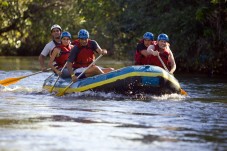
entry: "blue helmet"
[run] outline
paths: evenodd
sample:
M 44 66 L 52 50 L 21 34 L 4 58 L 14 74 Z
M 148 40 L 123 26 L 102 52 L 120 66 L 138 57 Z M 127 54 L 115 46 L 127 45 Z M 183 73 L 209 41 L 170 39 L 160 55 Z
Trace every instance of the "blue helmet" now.
M 163 33 L 159 35 L 157 39 L 158 41 L 162 40 L 169 41 L 168 35 L 167 35 Z
M 78 38 L 81 39 L 88 39 L 89 37 L 89 32 L 87 30 L 83 29 L 81 29 L 78 33 Z
M 62 39 L 64 37 L 69 37 L 71 40 L 71 34 L 69 32 L 65 31 L 63 33 L 62 31 L 61 38 Z
M 154 36 L 151 32 L 147 32 L 143 35 L 143 39 L 145 39 L 154 40 Z

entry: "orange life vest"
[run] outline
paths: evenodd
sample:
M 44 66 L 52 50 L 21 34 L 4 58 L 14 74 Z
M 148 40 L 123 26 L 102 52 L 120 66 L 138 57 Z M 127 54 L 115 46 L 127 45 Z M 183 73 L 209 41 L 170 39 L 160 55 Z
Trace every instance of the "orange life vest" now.
M 95 61 L 95 56 L 94 52 L 91 47 L 91 41 L 89 38 L 87 46 L 81 46 L 79 40 L 75 40 L 73 43 L 77 48 L 78 46 L 79 53 L 78 53 L 76 58 L 73 64 L 73 68 L 88 67 L 93 61 L 94 59 Z

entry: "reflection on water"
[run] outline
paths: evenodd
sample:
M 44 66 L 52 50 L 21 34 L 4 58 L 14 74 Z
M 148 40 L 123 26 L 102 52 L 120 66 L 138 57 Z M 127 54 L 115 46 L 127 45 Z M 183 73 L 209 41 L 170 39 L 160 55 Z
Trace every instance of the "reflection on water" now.
M 171 150 L 196 150 L 200 151 L 215 150 L 226 151 L 227 143 L 227 133 L 226 129 L 227 119 L 226 115 L 227 89 L 227 83 L 224 79 L 208 78 L 197 76 L 178 75 L 177 78 L 180 82 L 183 88 L 188 92 L 189 96 L 187 97 L 175 94 L 159 96 L 144 96 L 140 95 L 136 96 L 125 96 L 109 93 L 108 94 L 102 93 L 87 92 L 71 94 L 62 97 L 58 97 L 43 90 L 42 86 L 44 79 L 48 77 L 51 73 L 42 73 L 24 79 L 15 84 L 8 87 L 4 87 L 0 86 L 0 150 L 15 150 L 19 151 L 30 150 L 38 151 L 55 150 L 67 151 L 76 150 L 80 150 L 87 151 L 92 150 L 111 151 L 126 150 L 130 151 Z M 11 77 L 17 77 L 23 75 L 31 74 L 37 68 L 28 68 L 19 70 L 13 69 L 10 71 L 0 71 L 0 79 Z
M 8 71 L 13 70 L 38 70 L 40 69 L 38 61 L 38 56 L 36 57 L 28 57 L 24 56 L 22 57 L 16 56 L 18 57 L 11 56 L 13 57 L 8 57 L 0 56 L 0 70 Z
M 40 70 L 40 66 L 38 60 L 38 56 L 25 56 L 21 57 L 17 56 L 11 56 L 3 57 L 5 56 L 0 56 L 0 73 L 2 69 L 3 71 L 18 70 Z M 116 69 L 133 64 L 133 62 L 131 61 L 120 61 L 112 60 L 111 57 L 110 57 L 105 56 L 101 58 L 96 64 L 101 66 L 104 67 L 112 67 Z M 48 57 L 45 61 L 46 65 L 48 64 Z

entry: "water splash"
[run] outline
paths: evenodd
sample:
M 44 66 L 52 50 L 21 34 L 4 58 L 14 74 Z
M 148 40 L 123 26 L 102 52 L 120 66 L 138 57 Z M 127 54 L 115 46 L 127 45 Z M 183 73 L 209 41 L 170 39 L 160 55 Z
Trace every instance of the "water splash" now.
M 78 99 L 82 99 L 86 98 L 86 100 L 104 100 L 102 101 L 108 100 L 112 100 L 119 101 L 117 100 L 123 101 L 121 100 L 128 101 L 126 100 L 131 101 L 131 100 L 138 101 L 153 101 L 157 100 L 161 101 L 166 100 L 181 101 L 186 99 L 188 97 L 178 94 L 167 94 L 159 96 L 144 94 L 140 94 L 128 95 L 128 96 L 120 94 L 117 94 L 113 92 L 111 93 L 99 92 L 89 91 L 85 91 L 87 92 L 82 92 L 67 94 L 64 96 L 61 97 L 69 99 L 71 98 Z
M 174 93 L 175 94 L 167 94 L 159 96 L 151 96 L 156 100 L 162 100 L 160 101 L 165 100 L 170 100 L 177 101 L 181 101 L 188 97 L 190 96 L 188 96 L 182 95 Z

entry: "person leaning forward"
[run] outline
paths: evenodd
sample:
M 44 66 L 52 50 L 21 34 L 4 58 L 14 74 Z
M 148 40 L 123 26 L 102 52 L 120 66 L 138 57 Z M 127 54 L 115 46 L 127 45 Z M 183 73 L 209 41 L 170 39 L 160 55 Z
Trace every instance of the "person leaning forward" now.
M 157 44 L 153 45 L 151 45 L 147 48 L 147 52 L 149 55 L 147 57 L 149 61 L 148 64 L 153 65 L 155 65 L 164 68 L 161 61 L 162 60 L 163 62 L 168 69 L 171 74 L 173 74 L 176 69 L 176 65 L 174 57 L 172 52 L 169 47 L 169 40 L 168 35 L 167 35 L 163 33 L 159 35 L 157 39 Z M 161 60 L 159 60 L 158 56 L 160 56 L 160 58 Z
M 104 55 L 108 54 L 106 49 L 101 49 L 97 42 L 94 40 L 87 39 L 89 38 L 89 32 L 85 29 L 81 29 L 78 33 L 78 39 L 73 42 L 74 44 L 74 48 L 71 50 L 68 61 L 67 62 L 67 67 L 71 76 L 73 82 L 76 82 L 77 80 L 77 76 L 81 73 L 95 60 L 95 56 L 94 52 Z M 107 73 L 114 70 L 113 68 L 104 68 L 94 65 L 93 65 L 88 69 L 87 69 L 83 75 L 79 78 L 84 78 L 89 77 L 100 74 Z
M 146 65 L 147 63 L 147 57 L 149 54 L 148 55 L 147 50 L 148 46 L 156 44 L 156 41 L 154 41 L 154 36 L 151 32 L 147 32 L 143 35 L 143 39 L 139 41 L 139 44 L 138 42 L 135 54 L 135 65 Z
M 38 58 L 41 68 L 42 71 L 47 71 L 47 69 L 44 62 L 45 62 L 45 59 L 55 47 L 61 44 L 61 39 L 60 39 L 62 28 L 58 25 L 56 24 L 51 27 L 51 31 L 52 41 L 51 41 L 48 43 L 47 43 L 39 56 L 39 58 Z
M 71 34 L 69 32 L 65 31 L 61 33 L 61 45 L 56 46 L 51 52 L 49 63 L 49 66 L 57 75 L 63 77 L 61 78 L 66 78 L 70 77 L 70 75 L 68 71 L 65 67 L 65 64 L 68 59 L 69 55 L 70 52 L 73 47 L 73 45 L 71 45 Z M 53 64 L 55 60 L 56 65 L 53 65 Z

